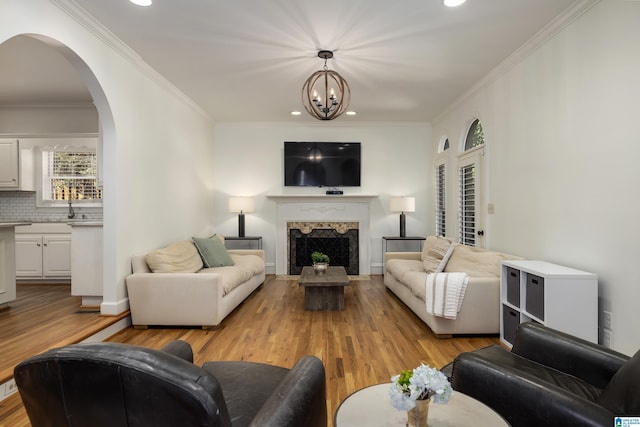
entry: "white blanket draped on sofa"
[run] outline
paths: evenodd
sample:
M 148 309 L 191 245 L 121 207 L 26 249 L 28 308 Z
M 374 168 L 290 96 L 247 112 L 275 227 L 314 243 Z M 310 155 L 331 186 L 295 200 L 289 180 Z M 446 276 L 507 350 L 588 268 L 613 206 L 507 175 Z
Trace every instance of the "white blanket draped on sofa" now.
M 449 319 L 456 319 L 457 315 L 461 308 L 469 278 L 467 273 L 451 272 L 453 273 L 432 273 L 427 275 L 426 284 L 426 313 Z

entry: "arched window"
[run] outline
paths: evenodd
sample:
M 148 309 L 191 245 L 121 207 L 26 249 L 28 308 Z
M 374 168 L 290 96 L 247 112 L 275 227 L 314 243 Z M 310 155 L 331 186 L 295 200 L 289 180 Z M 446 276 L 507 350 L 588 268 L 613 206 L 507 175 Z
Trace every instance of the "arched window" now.
M 482 126 L 478 118 L 471 124 L 468 132 L 466 137 L 464 151 L 467 151 L 471 149 L 484 144 L 484 135 Z

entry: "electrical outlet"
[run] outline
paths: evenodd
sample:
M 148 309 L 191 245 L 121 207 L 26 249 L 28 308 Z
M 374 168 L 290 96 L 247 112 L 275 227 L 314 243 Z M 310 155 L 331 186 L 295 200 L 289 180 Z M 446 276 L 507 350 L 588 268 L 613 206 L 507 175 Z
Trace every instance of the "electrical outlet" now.
M 610 347 L 611 345 L 611 331 L 606 329 L 603 329 L 602 334 L 602 340 L 601 344 L 607 347 Z
M 5 397 L 10 395 L 18 391 L 18 389 L 16 383 L 14 379 L 10 380 L 3 385 L 5 386 L 4 395 Z
M 612 326 L 612 313 L 608 311 L 603 311 L 602 327 L 610 331 L 613 329 Z

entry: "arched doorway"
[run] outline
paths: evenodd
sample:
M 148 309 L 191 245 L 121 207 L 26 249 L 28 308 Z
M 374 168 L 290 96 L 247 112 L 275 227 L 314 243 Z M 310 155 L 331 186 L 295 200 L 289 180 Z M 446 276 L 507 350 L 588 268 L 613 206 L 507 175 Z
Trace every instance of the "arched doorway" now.
M 3 58 L 3 62 L 16 59 L 23 65 L 22 69 L 14 67 L 13 75 L 0 71 L 0 79 L 14 79 L 14 81 L 0 83 L 0 91 L 5 109 L 9 103 L 38 105 L 41 109 L 47 106 L 54 107 L 63 104 L 81 109 L 82 104 L 90 104 L 97 114 L 97 121 L 87 120 L 87 114 L 79 116 L 91 124 L 87 126 L 67 127 L 54 123 L 57 119 L 44 120 L 40 126 L 35 126 L 30 133 L 28 119 L 19 126 L 7 129 L 0 119 L 0 134 L 29 134 L 34 135 L 88 133 L 98 134 L 98 179 L 103 186 L 103 213 L 104 229 L 108 231 L 114 225 L 109 212 L 114 191 L 110 191 L 111 182 L 107 177 L 111 175 L 107 171 L 112 163 L 108 159 L 115 146 L 115 128 L 113 115 L 105 94 L 98 80 L 86 62 L 71 49 L 53 38 L 38 34 L 20 34 L 3 42 L 0 47 L 11 46 L 11 49 L 0 49 L 0 52 L 11 52 L 12 58 Z M 103 251 L 104 258 L 112 258 L 107 255 L 113 253 L 115 245 L 110 239 L 105 239 Z M 105 298 L 115 299 L 116 290 L 102 287 Z M 102 283 L 114 283 L 113 278 L 105 279 L 103 275 Z M 105 274 L 113 274 L 112 269 L 105 269 Z

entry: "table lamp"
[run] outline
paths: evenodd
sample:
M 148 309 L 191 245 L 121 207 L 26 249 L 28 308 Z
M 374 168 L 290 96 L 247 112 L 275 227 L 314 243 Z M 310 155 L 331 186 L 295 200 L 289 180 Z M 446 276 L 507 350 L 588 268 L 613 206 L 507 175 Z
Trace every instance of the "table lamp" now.
M 400 212 L 400 237 L 406 237 L 406 227 L 405 212 L 415 212 L 415 197 L 395 197 L 390 199 L 390 207 L 391 211 L 396 212 Z
M 244 212 L 254 212 L 254 197 L 231 197 L 229 200 L 229 212 L 239 212 L 238 219 L 238 237 L 245 237 L 245 231 Z

